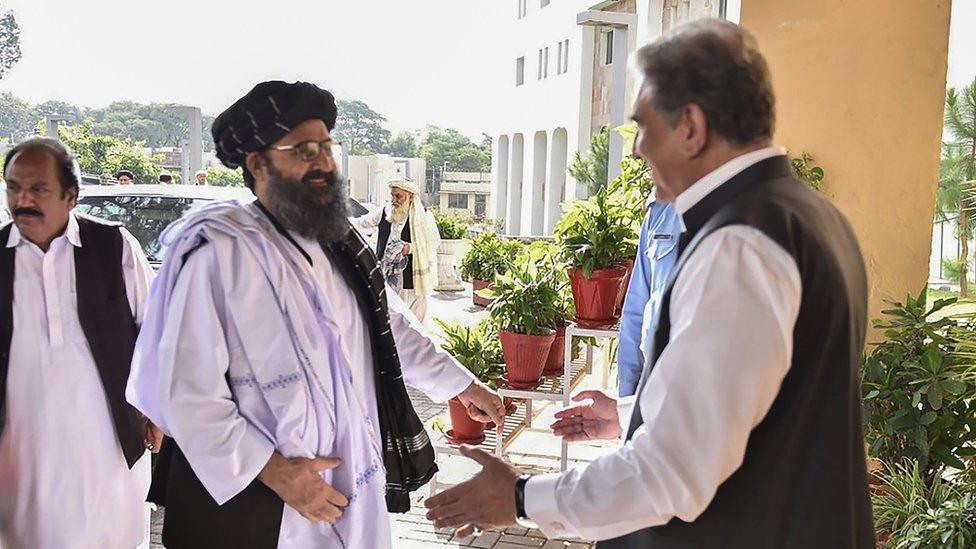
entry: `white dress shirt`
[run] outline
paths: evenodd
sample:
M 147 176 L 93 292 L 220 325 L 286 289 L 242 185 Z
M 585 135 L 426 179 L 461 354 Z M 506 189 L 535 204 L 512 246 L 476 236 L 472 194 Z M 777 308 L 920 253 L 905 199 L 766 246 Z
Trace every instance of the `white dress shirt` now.
M 609 539 L 648 527 L 665 524 L 675 517 L 691 523 L 707 508 L 722 483 L 742 464 L 749 436 L 769 410 L 790 367 L 793 331 L 801 300 L 801 278 L 793 256 L 760 231 L 749 226 L 735 225 L 722 228 L 704 238 L 675 281 L 669 306 L 671 321 L 670 338 L 637 399 L 644 422 L 618 451 L 595 460 L 584 469 L 532 477 L 525 487 L 525 510 L 548 537 L 576 536 L 594 540 Z M 750 165 L 783 153 L 782 149 L 768 148 L 737 157 L 699 180 L 678 196 L 674 204 L 682 215 L 711 192 Z M 621 407 L 621 424 L 625 431 L 631 417 L 626 401 Z
M 143 456 L 130 471 L 121 450 L 101 380 L 78 317 L 74 255 L 74 248 L 82 246 L 77 222 L 72 214 L 64 234 L 54 239 L 46 253 L 19 233 L 12 225 L 7 246 L 16 248 L 13 311 L 13 326 L 6 394 L 6 422 L 0 442 L 0 546 L 8 549 L 117 548 L 132 549 L 141 543 L 147 531 L 146 496 L 149 484 L 149 458 Z M 137 324 L 141 323 L 153 273 L 137 241 L 123 228 L 122 270 L 129 304 Z
M 263 323 L 259 310 L 249 318 L 228 318 L 221 304 L 224 298 L 213 252 L 209 244 L 191 255 L 182 268 L 173 291 L 167 322 L 172 328 L 160 343 L 160 348 L 172 349 L 165 354 L 180 385 L 175 389 L 183 406 L 170 411 L 166 421 L 174 433 L 194 433 L 181 441 L 181 449 L 208 489 L 218 485 L 221 493 L 213 495 L 220 501 L 225 501 L 243 489 L 255 479 L 274 450 L 273 444 L 240 415 L 224 377 L 229 361 L 246 359 L 239 350 L 243 348 L 237 326 L 250 322 Z M 368 325 L 352 290 L 316 242 L 292 233 L 295 239 L 312 260 L 312 269 L 322 292 L 322 302 L 330 309 L 340 346 L 349 366 L 353 387 L 368 410 L 377 410 L 373 358 Z M 433 400 L 443 402 L 458 394 L 472 382 L 475 377 L 435 344 L 395 292 L 387 291 L 391 327 L 405 382 L 423 391 Z M 278 547 L 315 547 L 318 528 L 288 506 L 284 507 Z M 374 530 L 368 533 L 370 547 L 389 547 L 391 543 L 389 521 L 384 517 L 377 517 Z M 374 433 L 381 432 L 375 412 L 370 414 Z M 266 337 L 273 338 L 281 334 L 268 332 Z

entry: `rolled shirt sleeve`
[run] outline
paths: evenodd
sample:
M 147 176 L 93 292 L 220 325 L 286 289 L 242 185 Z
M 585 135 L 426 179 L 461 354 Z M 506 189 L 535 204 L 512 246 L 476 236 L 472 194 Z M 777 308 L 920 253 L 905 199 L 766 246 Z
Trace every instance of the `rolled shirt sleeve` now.
M 709 506 L 720 485 L 741 466 L 751 431 L 766 416 L 790 367 L 793 331 L 802 297 L 800 276 L 794 258 L 765 235 L 752 227 L 730 226 L 708 235 L 689 259 L 674 286 L 670 304 L 671 320 L 670 339 L 637 399 L 645 422 L 618 451 L 595 460 L 584 469 L 531 477 L 525 488 L 526 513 L 547 536 L 609 539 L 644 528 L 664 524 L 676 517 L 691 523 Z M 731 345 L 749 352 L 729 352 Z

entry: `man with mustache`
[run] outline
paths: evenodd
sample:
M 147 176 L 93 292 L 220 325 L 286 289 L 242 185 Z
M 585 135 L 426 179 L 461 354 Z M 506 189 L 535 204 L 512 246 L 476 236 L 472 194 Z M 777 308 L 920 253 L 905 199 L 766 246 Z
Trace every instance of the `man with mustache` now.
M 137 334 L 144 314 L 152 271 L 137 240 L 123 228 L 72 213 L 78 194 L 80 175 L 74 156 L 64 145 L 50 138 L 34 138 L 18 144 L 7 153 L 4 165 L 7 199 L 15 219 L 0 230 L 0 547 L 25 548 L 95 547 L 132 549 L 144 541 L 148 524 L 145 497 L 149 484 L 149 461 L 144 450 L 158 451 L 163 435 L 125 400 L 125 389 Z
M 168 228 L 161 239 L 169 247 L 150 301 L 151 313 L 140 336 L 128 398 L 171 437 L 154 474 L 154 494 L 166 507 L 162 541 L 168 548 L 390 547 L 392 543 L 387 511 L 406 512 L 410 493 L 426 483 L 436 470 L 431 444 L 408 398 L 404 381 L 422 390 L 438 402 L 457 396 L 481 421 L 504 421 L 502 401 L 430 340 L 398 296 L 387 293 L 374 255 L 348 221 L 348 186 L 340 179 L 332 152 L 337 109 L 333 95 L 309 83 L 262 82 L 215 120 L 212 129 L 220 161 L 232 169 L 240 167 L 259 200 L 247 205 L 224 203 L 205 208 Z
M 437 250 L 440 241 L 436 223 L 431 214 L 425 209 L 420 197 L 420 189 L 414 182 L 403 179 L 393 179 L 388 184 L 390 191 L 390 201 L 383 207 L 352 220 L 352 224 L 359 229 L 370 229 L 379 226 L 376 253 L 380 258 L 385 255 L 387 245 L 391 238 L 403 240 L 404 244 L 403 252 L 407 257 L 407 263 L 402 274 L 402 286 L 398 293 L 422 323 L 425 319 L 427 307 L 427 297 L 433 293 L 437 274 L 436 268 Z

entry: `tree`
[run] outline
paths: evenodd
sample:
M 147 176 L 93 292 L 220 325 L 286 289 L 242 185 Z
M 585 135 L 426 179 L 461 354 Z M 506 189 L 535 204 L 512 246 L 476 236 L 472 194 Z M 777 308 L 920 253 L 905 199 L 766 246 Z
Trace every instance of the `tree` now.
M 418 157 L 419 151 L 419 146 L 413 136 L 407 132 L 400 132 L 388 140 L 384 146 L 383 152 L 395 157 L 408 158 Z
M 449 169 L 453 171 L 488 172 L 491 168 L 491 149 L 489 144 L 486 151 L 483 142 L 480 146 L 456 130 L 450 129 L 443 129 L 433 126 L 428 126 L 428 132 L 420 150 L 420 154 L 427 162 L 428 168 L 433 169 L 443 167 L 446 162 Z
M 113 174 L 122 169 L 126 169 L 132 172 L 136 183 L 156 183 L 161 170 L 154 162 L 162 162 L 161 154 L 156 158 L 151 158 L 143 151 L 144 143 L 135 143 L 113 137 L 93 135 L 92 121 L 88 120 L 81 125 L 59 125 L 59 134 L 60 140 L 70 147 L 77 157 L 82 172 L 94 174 L 108 173 Z
M 610 134 L 608 126 L 604 126 L 600 131 L 591 137 L 589 149 L 589 157 L 584 157 L 579 151 L 575 152 L 573 161 L 568 169 L 568 173 L 578 182 L 586 185 L 589 195 L 595 195 L 599 190 L 607 185 Z
M 13 12 L 8 10 L 0 18 L 0 79 L 21 59 L 20 38 L 20 30 Z
M 31 115 L 31 109 L 30 105 L 9 92 L 0 92 L 0 138 L 5 138 L 11 142 L 16 142 L 33 133 L 33 127 L 30 123 Z
M 350 155 L 369 155 L 382 151 L 386 142 L 390 139 L 390 131 L 383 126 L 388 120 L 372 109 L 364 102 L 357 100 L 341 100 L 337 101 L 338 117 L 333 133 L 341 142 Z
M 960 243 L 960 292 L 963 297 L 968 297 L 968 269 L 969 243 L 976 220 L 976 77 L 973 82 L 959 93 L 953 88 L 948 89 L 946 97 L 945 122 L 947 133 L 955 140 L 943 146 L 943 157 L 940 169 L 937 202 L 939 213 L 945 219 L 947 212 L 958 212 L 957 232 Z
M 240 187 L 244 187 L 245 185 L 242 171 L 240 169 L 232 170 L 222 166 L 211 166 L 206 168 L 207 176 L 207 181 L 209 185 L 217 186 Z
M 31 127 L 35 127 L 48 116 L 56 116 L 62 118 L 64 124 L 73 125 L 82 123 L 84 119 L 82 110 L 78 107 L 62 101 L 51 100 L 39 104 L 33 107 L 31 117 Z

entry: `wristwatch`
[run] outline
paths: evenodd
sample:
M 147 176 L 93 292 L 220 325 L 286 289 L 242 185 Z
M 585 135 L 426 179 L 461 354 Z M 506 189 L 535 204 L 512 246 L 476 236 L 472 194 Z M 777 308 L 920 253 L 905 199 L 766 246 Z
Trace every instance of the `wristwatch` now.
M 528 519 L 525 509 L 525 485 L 532 475 L 528 474 L 523 474 L 518 477 L 515 484 L 515 506 L 516 518 L 520 521 Z

